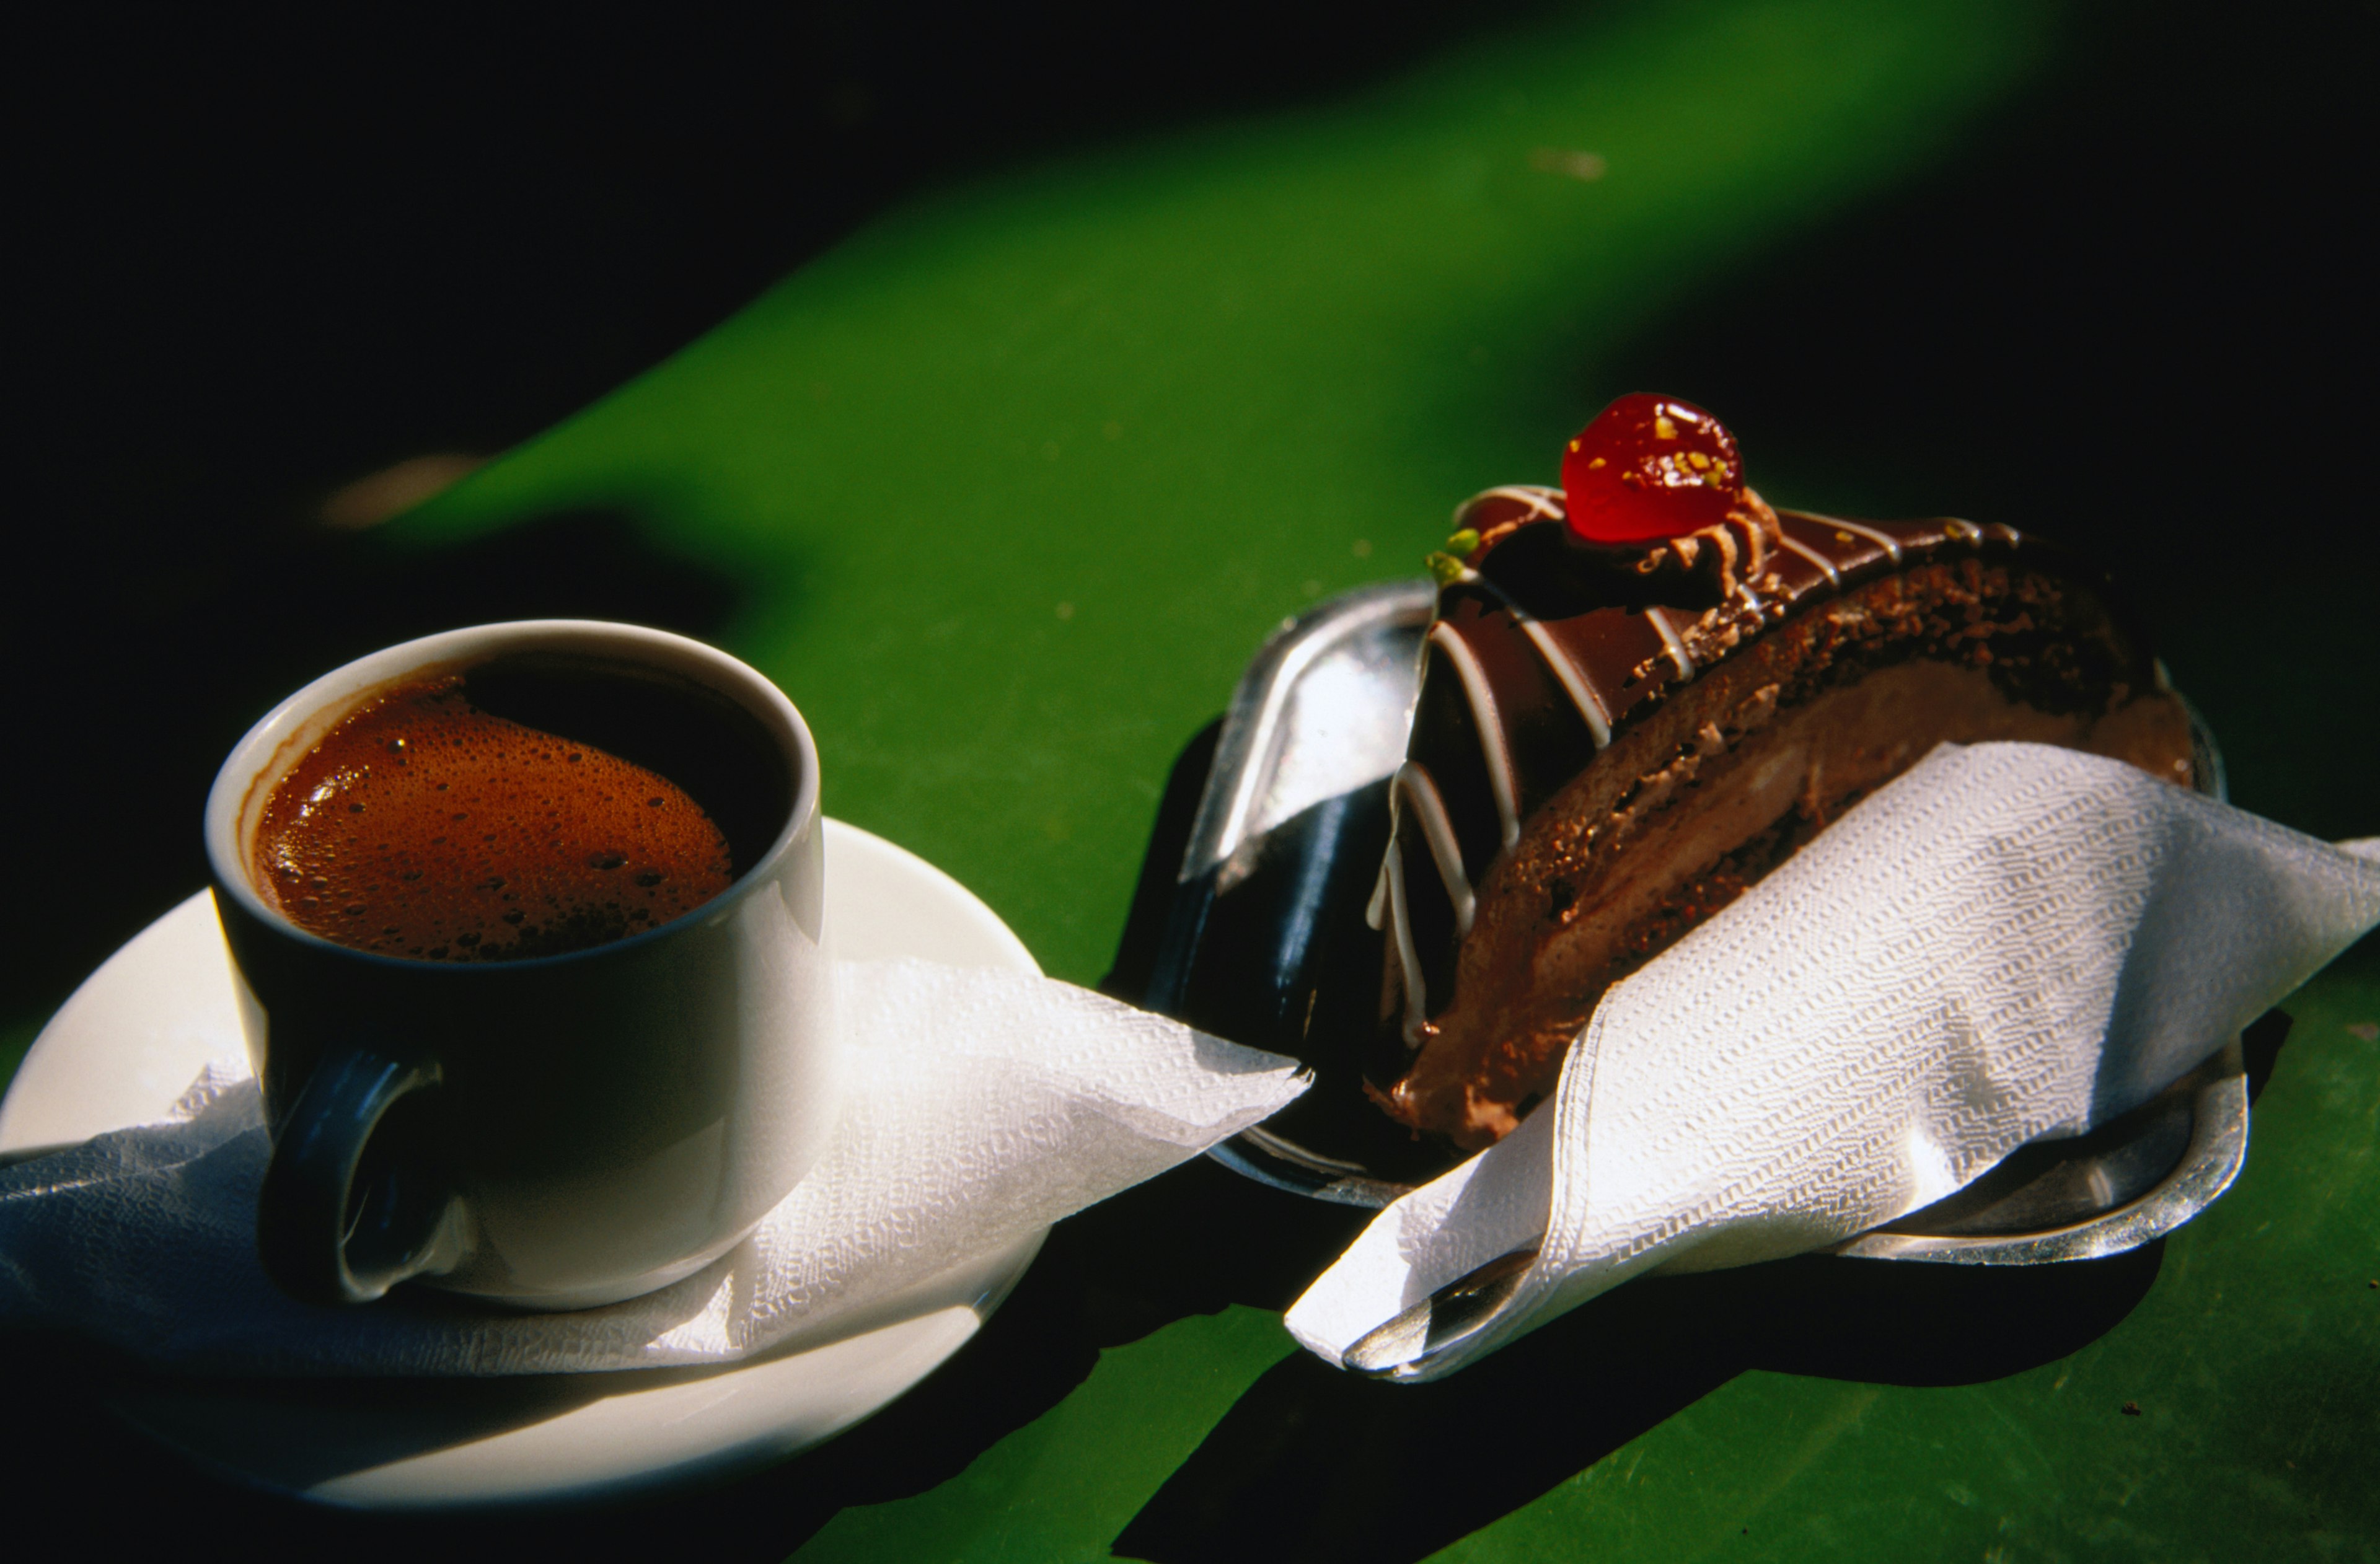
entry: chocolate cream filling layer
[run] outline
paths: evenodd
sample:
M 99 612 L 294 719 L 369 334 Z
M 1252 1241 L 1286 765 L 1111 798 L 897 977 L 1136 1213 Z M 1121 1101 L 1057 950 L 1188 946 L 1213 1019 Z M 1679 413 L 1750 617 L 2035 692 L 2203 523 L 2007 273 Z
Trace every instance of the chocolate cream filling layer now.
M 2025 740 L 2103 753 L 2183 786 L 2192 782 L 2190 721 L 2140 644 L 2072 556 L 2005 529 L 1957 522 L 1859 523 L 1785 512 L 1729 543 L 1727 568 L 1679 573 L 1674 558 L 1634 566 L 1565 557 L 1557 493 L 1512 490 L 1485 495 L 1465 516 L 1498 545 L 1446 588 L 1429 637 L 1409 758 L 1392 787 L 1396 826 L 1372 912 L 1389 934 L 1381 1011 L 1407 1071 L 1373 1092 L 1393 1117 L 1470 1147 L 1492 1143 L 1552 1088 L 1565 1053 L 1603 992 L 1739 895 L 1851 806 L 1944 741 Z M 1623 600 L 1645 589 L 1670 601 Z

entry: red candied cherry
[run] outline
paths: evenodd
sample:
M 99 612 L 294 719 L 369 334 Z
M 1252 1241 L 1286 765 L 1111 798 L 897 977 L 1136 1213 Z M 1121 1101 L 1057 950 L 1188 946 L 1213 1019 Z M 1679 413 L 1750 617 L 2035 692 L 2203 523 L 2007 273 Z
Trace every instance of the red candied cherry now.
M 1569 527 L 1577 538 L 1595 543 L 1626 543 L 1680 537 L 1719 523 L 1742 496 L 1741 457 L 1733 436 L 1707 411 L 1678 399 L 1640 393 L 1624 395 L 1608 406 L 1568 446 L 1561 469 Z

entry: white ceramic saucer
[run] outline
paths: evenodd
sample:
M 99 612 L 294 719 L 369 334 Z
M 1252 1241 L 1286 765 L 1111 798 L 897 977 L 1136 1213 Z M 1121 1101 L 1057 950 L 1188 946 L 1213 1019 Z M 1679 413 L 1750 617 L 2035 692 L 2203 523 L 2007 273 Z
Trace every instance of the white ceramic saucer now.
M 832 1340 L 812 1335 L 741 1364 L 714 1368 L 425 1381 L 212 1380 L 137 1376 L 109 1385 L 108 1404 L 138 1427 L 223 1475 L 327 1504 L 366 1509 L 421 1509 L 545 1502 L 626 1491 L 757 1466 L 820 1443 L 875 1412 L 917 1383 L 974 1335 L 1030 1264 L 1043 1234 L 938 1279 Z M 200 892 L 137 936 L 83 983 L 36 1039 L 0 1108 L 0 1158 L 10 1159 L 161 1117 L 210 1060 L 245 1057 L 226 959 L 209 892 Z M 1039 970 L 1020 940 L 973 893 L 920 858 L 865 831 L 829 818 L 826 822 L 827 916 L 838 954 L 847 960 L 915 956 L 957 965 Z

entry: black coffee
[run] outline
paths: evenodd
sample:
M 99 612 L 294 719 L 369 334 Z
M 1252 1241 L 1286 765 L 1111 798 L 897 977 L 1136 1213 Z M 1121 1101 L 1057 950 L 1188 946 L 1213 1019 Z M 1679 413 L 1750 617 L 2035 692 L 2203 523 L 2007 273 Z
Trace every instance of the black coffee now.
M 550 955 L 601 945 L 668 922 L 719 894 L 764 853 L 789 814 L 792 786 L 777 749 L 749 713 L 711 691 L 655 672 L 540 653 L 398 683 L 376 694 L 341 721 L 272 790 L 252 850 L 254 879 L 299 927 L 359 950 L 425 961 L 496 961 Z

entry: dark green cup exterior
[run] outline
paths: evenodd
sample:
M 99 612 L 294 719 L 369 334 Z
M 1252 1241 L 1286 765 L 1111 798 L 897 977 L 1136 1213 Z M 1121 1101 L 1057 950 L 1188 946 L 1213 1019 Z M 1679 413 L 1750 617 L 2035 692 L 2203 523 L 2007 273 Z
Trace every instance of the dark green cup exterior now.
M 582 1308 L 638 1295 L 686 1276 L 734 1246 L 811 1170 L 832 1130 L 840 1084 L 832 967 L 825 943 L 817 750 L 801 718 L 765 678 L 711 648 L 650 629 L 579 621 L 537 621 L 452 631 L 374 654 L 309 685 L 258 724 L 227 760 L 207 805 L 207 842 L 218 907 L 275 1150 L 260 1212 L 261 1257 L 283 1288 L 313 1303 L 363 1302 L 402 1279 L 528 1308 Z M 364 695 L 395 680 L 517 652 L 574 654 L 685 675 L 738 702 L 780 743 L 793 782 L 789 818 L 769 851 L 724 893 L 670 924 L 611 944 L 543 959 L 466 965 L 393 959 L 343 947 L 297 928 L 256 892 L 248 869 L 254 813 L 275 779 Z

